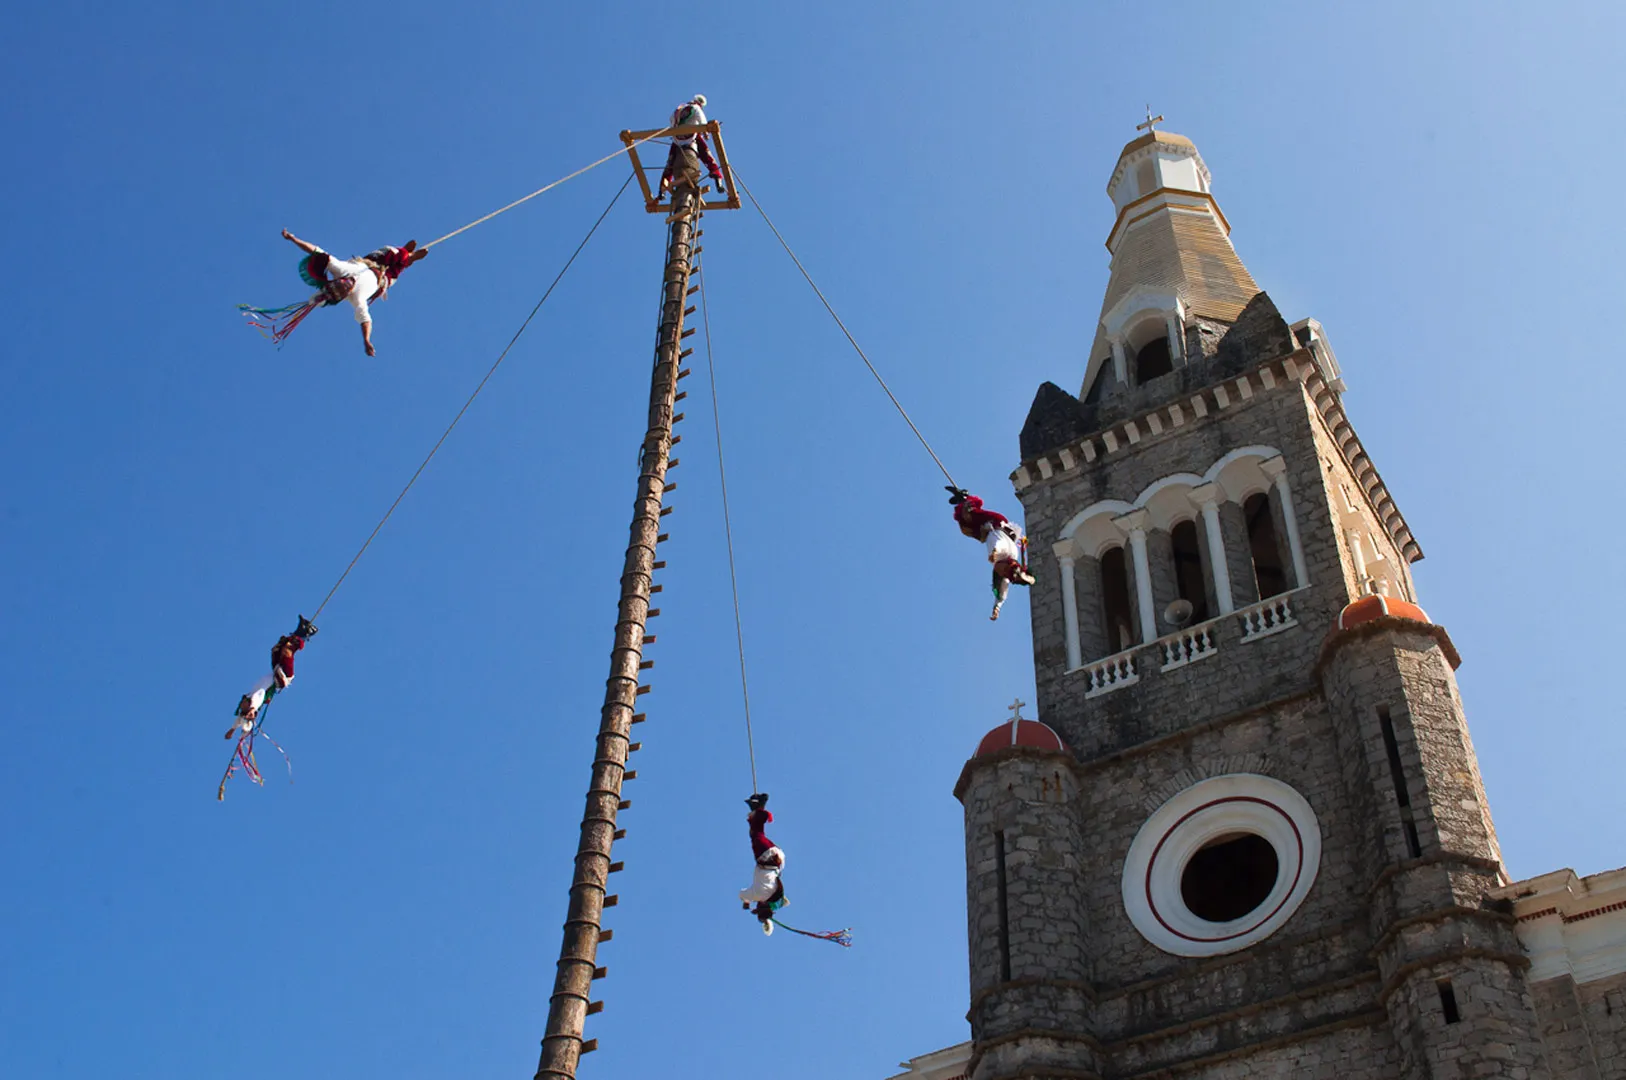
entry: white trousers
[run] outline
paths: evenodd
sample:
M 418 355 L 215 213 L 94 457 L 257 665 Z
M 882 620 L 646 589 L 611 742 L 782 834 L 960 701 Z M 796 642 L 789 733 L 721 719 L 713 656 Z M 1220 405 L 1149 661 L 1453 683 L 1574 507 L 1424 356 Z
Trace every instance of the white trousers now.
M 274 685 L 274 678 L 270 673 L 259 679 L 249 693 L 250 705 L 252 711 L 256 713 L 263 705 L 267 691 Z
M 1002 560 L 1021 561 L 1021 552 L 1017 541 L 999 527 L 992 527 L 985 542 L 990 563 L 996 563 Z
M 739 892 L 742 902 L 755 903 L 769 900 L 773 895 L 778 884 L 784 862 L 783 852 L 776 847 L 771 847 L 762 858 L 778 855 L 779 865 L 769 866 L 759 860 L 755 867 L 751 886 Z

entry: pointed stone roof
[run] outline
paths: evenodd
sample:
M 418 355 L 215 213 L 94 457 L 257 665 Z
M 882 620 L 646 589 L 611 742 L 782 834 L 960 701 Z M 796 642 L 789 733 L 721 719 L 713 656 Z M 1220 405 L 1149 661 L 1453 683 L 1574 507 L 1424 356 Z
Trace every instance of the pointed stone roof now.
M 1157 131 L 1131 141 L 1124 147 L 1108 187 L 1118 213 L 1105 244 L 1112 254 L 1110 275 L 1080 394 L 1084 395 L 1111 349 L 1107 326 L 1115 310 L 1139 292 L 1179 297 L 1184 316 L 1233 323 L 1260 289 L 1230 243 L 1228 222 L 1208 189 L 1210 174 L 1192 142 L 1183 136 Z
M 1072 442 L 1087 434 L 1089 426 L 1085 421 L 1079 400 L 1052 382 L 1046 381 L 1038 390 L 1020 434 L 1020 451 L 1023 459 L 1033 458 L 1046 451 Z

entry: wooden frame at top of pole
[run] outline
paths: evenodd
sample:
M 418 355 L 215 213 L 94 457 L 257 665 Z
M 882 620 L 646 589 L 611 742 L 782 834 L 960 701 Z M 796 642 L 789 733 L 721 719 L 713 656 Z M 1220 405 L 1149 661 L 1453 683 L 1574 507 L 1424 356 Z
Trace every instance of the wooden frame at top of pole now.
M 727 198 L 706 201 L 703 197 L 698 205 L 701 210 L 741 209 L 742 205 L 732 174 L 720 132 L 720 121 L 713 120 L 704 125 L 684 125 L 638 131 L 622 131 L 619 136 L 627 148 L 635 176 L 640 186 L 648 213 L 663 213 L 670 210 L 670 198 L 663 199 L 663 193 L 657 187 L 652 189 L 647 174 L 647 167 L 642 164 L 639 155 L 639 144 L 645 140 L 663 136 L 675 137 L 696 134 L 705 134 L 711 136 L 718 163 L 723 176 L 723 193 Z

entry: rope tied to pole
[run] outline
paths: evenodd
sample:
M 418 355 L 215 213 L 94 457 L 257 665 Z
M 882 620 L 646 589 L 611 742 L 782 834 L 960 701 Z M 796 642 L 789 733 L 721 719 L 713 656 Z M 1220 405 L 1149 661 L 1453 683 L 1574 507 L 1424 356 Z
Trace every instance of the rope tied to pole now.
M 735 183 L 744 192 L 851 345 L 915 436 L 952 487 L 959 487 L 942 461 L 902 405 L 807 270 L 739 174 L 737 168 L 731 165 L 730 169 Z
M 655 139 L 661 133 L 656 133 L 625 146 L 598 160 L 542 187 L 531 193 L 423 245 L 420 250 L 426 250 L 496 217 L 566 182 L 624 154 L 637 146 Z

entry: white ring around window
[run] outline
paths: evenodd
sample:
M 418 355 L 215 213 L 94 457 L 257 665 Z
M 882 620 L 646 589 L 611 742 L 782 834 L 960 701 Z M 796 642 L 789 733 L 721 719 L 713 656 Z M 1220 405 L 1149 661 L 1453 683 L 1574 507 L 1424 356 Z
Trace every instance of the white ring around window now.
M 1131 845 L 1122 874 L 1122 896 L 1128 918 L 1147 941 L 1166 952 L 1182 956 L 1213 956 L 1239 951 L 1270 936 L 1290 919 L 1311 889 L 1318 869 L 1321 845 L 1318 821 L 1308 802 L 1292 788 L 1278 780 L 1255 774 L 1232 774 L 1204 780 L 1172 797 L 1147 820 Z M 1191 912 L 1182 896 L 1182 877 L 1193 854 L 1214 840 L 1243 834 L 1257 835 L 1271 844 L 1277 859 L 1277 878 L 1264 900 L 1245 916 L 1223 923 L 1210 922 Z

